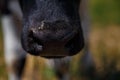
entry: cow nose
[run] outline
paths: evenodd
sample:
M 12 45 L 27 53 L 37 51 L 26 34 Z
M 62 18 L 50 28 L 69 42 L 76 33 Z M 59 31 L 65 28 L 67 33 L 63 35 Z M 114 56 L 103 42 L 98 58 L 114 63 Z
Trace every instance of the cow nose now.
M 27 30 L 26 34 L 23 35 L 26 37 L 21 37 L 26 39 L 23 39 L 23 41 L 25 45 L 23 45 L 25 50 L 31 54 L 35 55 L 46 56 L 53 56 L 55 55 L 62 56 L 67 53 L 68 53 L 68 48 L 65 46 L 70 43 L 69 42 L 71 43 L 71 39 L 73 38 L 76 33 L 77 29 L 76 31 L 75 27 L 70 24 L 68 24 L 70 23 L 62 20 L 58 20 L 60 21 L 42 21 L 38 23 L 38 22 L 33 23 L 28 26 L 28 30 Z M 72 46 L 71 47 L 72 49 Z M 59 54 L 56 54 L 57 53 Z M 62 53 L 64 54 L 61 54 Z
M 68 23 L 62 20 L 58 20 L 56 21 L 41 21 L 41 23 L 36 26 L 31 27 L 29 31 L 29 37 L 33 39 L 38 41 L 39 40 L 45 42 L 43 41 L 59 40 L 63 38 L 72 31 L 72 27 L 71 29 L 70 26 L 67 24 Z
M 40 52 L 43 52 L 47 53 L 55 50 L 57 49 L 61 49 L 59 50 L 64 51 L 64 45 L 65 45 L 67 40 L 65 40 L 63 39 L 65 35 L 66 36 L 68 34 L 66 30 L 68 26 L 64 24 L 66 23 L 62 21 L 48 22 L 42 21 L 39 25 L 35 26 L 33 26 L 28 30 L 27 45 L 29 49 L 28 52 L 35 55 L 39 55 Z M 45 50 L 48 50 L 48 52 L 45 52 Z

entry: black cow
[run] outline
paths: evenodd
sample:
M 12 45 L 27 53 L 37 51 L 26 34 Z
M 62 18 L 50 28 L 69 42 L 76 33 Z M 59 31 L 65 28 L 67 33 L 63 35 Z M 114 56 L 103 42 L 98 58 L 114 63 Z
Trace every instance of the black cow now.
M 76 54 L 83 48 L 84 42 L 83 37 L 83 33 L 81 29 L 81 24 L 80 15 L 79 13 L 81 0 L 1 0 L 0 3 L 0 10 L 2 14 L 2 19 L 5 44 L 5 53 L 6 61 L 8 65 L 12 71 L 12 74 L 10 74 L 10 80 L 17 80 L 21 79 L 22 70 L 24 66 L 24 64 L 26 57 L 26 52 L 36 56 L 40 56 L 48 58 L 59 58 L 66 57 L 61 62 L 63 62 L 58 64 L 59 60 L 54 59 L 56 64 L 60 65 L 64 63 L 66 59 L 67 55 L 68 56 L 72 56 Z M 16 25 L 15 24 L 16 18 L 17 16 L 17 20 L 21 22 L 21 18 L 22 20 L 22 26 L 19 26 L 23 28 L 22 31 L 21 39 L 24 50 L 21 48 L 20 41 L 20 32 L 19 32 L 21 28 L 14 26 L 18 26 L 21 24 L 20 23 Z M 56 70 L 58 69 L 59 71 L 60 66 L 57 66 Z M 15 15 L 15 18 L 13 18 L 13 15 Z M 67 57 L 68 62 L 71 57 L 68 59 Z M 17 65 L 15 66 L 13 68 L 13 65 Z M 20 10 L 21 7 L 21 12 Z

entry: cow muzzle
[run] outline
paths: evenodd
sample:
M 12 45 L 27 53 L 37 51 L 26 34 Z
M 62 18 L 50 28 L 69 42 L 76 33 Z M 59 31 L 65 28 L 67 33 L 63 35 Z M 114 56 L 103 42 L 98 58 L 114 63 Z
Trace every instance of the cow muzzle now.
M 28 52 L 33 55 L 41 56 L 46 57 L 61 57 L 68 56 L 69 54 L 69 49 L 68 49 L 65 47 L 68 42 L 78 33 L 77 30 L 78 32 L 78 28 L 71 26 L 68 22 L 62 21 L 49 22 L 45 21 L 41 21 L 41 23 L 39 24 L 34 26 L 34 25 L 30 27 L 28 31 L 28 35 L 26 36 L 27 38 L 25 44 L 27 44 L 22 46 L 24 46 L 23 48 Z M 23 43 L 24 45 L 24 42 Z

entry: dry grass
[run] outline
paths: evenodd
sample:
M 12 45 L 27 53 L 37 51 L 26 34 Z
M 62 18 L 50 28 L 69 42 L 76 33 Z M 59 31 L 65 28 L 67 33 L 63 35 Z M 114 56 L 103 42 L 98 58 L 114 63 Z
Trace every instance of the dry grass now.
M 93 51 L 93 55 L 96 61 L 97 64 L 98 62 L 98 66 L 100 63 L 100 66 L 103 62 L 103 59 L 105 56 L 107 63 L 110 63 L 111 59 L 113 61 L 115 58 L 118 63 L 120 59 L 119 60 L 120 54 L 120 34 L 119 36 L 120 32 L 120 27 L 114 26 L 108 26 L 110 27 L 102 28 L 98 28 L 100 27 L 94 28 L 92 29 L 90 39 L 90 44 L 91 48 L 90 46 L 92 53 Z

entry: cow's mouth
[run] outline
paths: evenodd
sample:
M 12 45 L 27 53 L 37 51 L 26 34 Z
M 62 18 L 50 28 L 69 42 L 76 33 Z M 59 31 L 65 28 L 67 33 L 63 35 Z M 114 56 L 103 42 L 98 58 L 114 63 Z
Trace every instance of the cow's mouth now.
M 42 42 L 42 44 L 39 40 L 39 42 L 34 41 L 36 42 L 33 41 L 32 43 L 27 43 L 30 44 L 29 47 L 28 51 L 26 51 L 33 55 L 46 57 L 59 56 L 59 57 L 63 56 L 67 56 L 68 54 L 68 52 L 65 48 L 65 46 L 66 42 L 62 42 L 58 41 L 54 42 L 56 41 L 51 42 L 53 41 L 47 42 Z

